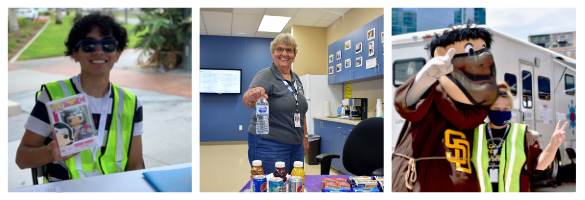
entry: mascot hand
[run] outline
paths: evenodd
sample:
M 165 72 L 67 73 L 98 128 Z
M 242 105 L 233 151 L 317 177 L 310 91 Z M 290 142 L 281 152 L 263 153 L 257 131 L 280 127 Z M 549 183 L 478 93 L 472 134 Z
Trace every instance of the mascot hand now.
M 427 76 L 437 80 L 442 76 L 443 76 L 453 71 L 453 67 L 451 63 L 451 60 L 457 51 L 453 48 L 452 48 L 447 51 L 446 55 L 442 56 L 439 56 L 435 57 L 430 60 L 425 65 L 417 75 L 416 80 L 417 80 L 422 76 Z

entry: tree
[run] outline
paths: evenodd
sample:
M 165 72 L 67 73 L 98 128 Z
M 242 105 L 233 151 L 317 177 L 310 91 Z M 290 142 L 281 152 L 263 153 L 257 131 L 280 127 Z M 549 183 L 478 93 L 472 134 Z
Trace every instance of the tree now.
M 144 63 L 140 57 L 139 60 L 139 65 L 142 67 L 163 67 L 169 69 L 176 67 L 181 62 L 182 48 L 182 44 L 191 38 L 191 12 L 187 17 L 183 17 L 186 9 L 180 8 L 143 8 L 141 9 L 147 16 L 139 16 L 140 23 L 135 26 L 130 32 L 136 34 L 148 27 L 148 32 L 138 38 L 140 38 L 139 45 L 136 47 L 143 49 L 144 55 L 149 56 L 148 60 Z
M 62 24 L 62 8 L 56 8 L 56 13 L 55 11 L 56 17 L 56 24 Z
M 66 16 L 69 16 L 70 12 L 70 8 L 66 8 Z
M 9 8 L 9 32 L 15 32 L 19 31 L 19 26 L 17 16 L 17 8 Z

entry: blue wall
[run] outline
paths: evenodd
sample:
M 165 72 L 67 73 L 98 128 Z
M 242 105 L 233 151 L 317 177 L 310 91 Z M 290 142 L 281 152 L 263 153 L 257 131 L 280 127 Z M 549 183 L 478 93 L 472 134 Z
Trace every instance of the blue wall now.
M 226 94 L 200 94 L 200 142 L 229 141 L 247 141 L 247 129 L 250 124 L 251 116 L 254 109 L 246 107 L 241 100 L 244 94 L 256 73 L 265 68 L 270 67 L 272 60 L 270 52 L 270 42 L 274 39 L 268 38 L 258 38 L 200 35 L 200 68 L 242 69 L 242 95 Z M 238 128 L 239 124 L 243 126 L 241 132 Z

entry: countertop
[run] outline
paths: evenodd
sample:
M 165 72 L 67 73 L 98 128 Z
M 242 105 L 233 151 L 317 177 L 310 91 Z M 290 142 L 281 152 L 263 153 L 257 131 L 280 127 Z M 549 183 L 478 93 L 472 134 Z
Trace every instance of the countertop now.
M 347 124 L 354 125 L 356 125 L 363 120 L 356 120 L 342 119 L 338 118 L 320 117 L 313 117 L 313 119 L 323 120 L 328 121 Z

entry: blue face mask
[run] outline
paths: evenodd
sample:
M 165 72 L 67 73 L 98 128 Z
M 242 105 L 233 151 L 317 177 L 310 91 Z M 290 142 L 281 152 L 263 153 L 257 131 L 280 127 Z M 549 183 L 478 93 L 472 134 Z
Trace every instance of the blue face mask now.
M 492 123 L 497 126 L 502 126 L 506 124 L 511 118 L 511 111 L 505 111 L 491 110 L 489 114 L 489 118 Z

